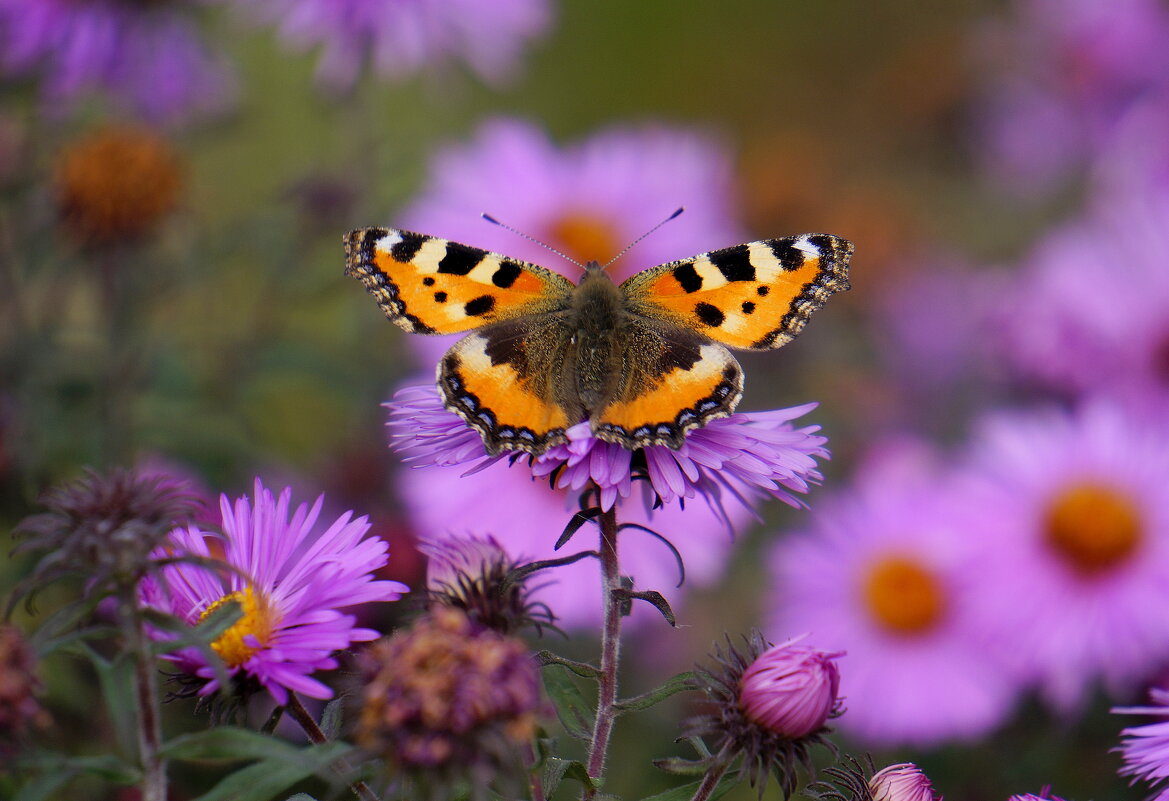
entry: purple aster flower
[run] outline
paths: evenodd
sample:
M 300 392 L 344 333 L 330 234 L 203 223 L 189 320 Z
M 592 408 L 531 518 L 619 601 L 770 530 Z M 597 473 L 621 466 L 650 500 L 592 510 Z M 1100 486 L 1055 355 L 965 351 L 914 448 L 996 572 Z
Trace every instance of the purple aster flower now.
M 1163 786 L 1169 778 L 1169 691 L 1155 688 L 1149 691 L 1153 706 L 1113 708 L 1112 712 L 1116 714 L 1154 716 L 1158 722 L 1122 729 L 1121 734 L 1123 738 L 1119 749 L 1125 762 L 1119 774 L 1132 776 L 1134 781 L 1138 780 L 1144 781 L 1157 790 L 1155 801 L 1164 801 L 1169 790 Z
M 1018 687 L 985 646 L 986 635 L 976 614 L 972 584 L 981 578 L 977 567 L 981 542 L 969 534 L 965 520 L 971 513 L 925 446 L 899 441 L 878 446 L 855 478 L 851 490 L 819 505 L 812 530 L 782 539 L 771 552 L 774 586 L 769 603 L 769 630 L 776 632 L 809 631 L 820 647 L 848 651 L 840 688 L 849 710 L 840 720 L 840 728 L 860 740 L 883 747 L 901 743 L 923 746 L 984 735 L 1008 716 Z
M 1003 350 L 1021 371 L 1071 393 L 1100 392 L 1122 395 L 1126 400 L 1163 411 L 1169 403 L 1169 291 L 1169 191 L 1141 196 L 1112 197 L 1089 215 L 1053 232 L 1034 250 L 1011 295 L 1018 299 L 1005 313 Z
M 1123 0 L 1105 5 L 1089 0 L 1015 0 L 1011 19 L 988 23 L 972 41 L 973 56 L 987 75 L 980 118 L 986 121 L 984 134 L 991 168 L 1009 186 L 1028 192 L 1051 186 L 1088 161 L 1131 105 L 1147 94 L 1169 88 L 1169 53 L 1163 45 L 1169 33 L 1169 10 L 1158 0 Z
M 1075 412 L 998 413 L 986 419 L 978 429 L 965 471 L 972 511 L 965 529 L 966 536 L 985 545 L 980 564 L 979 611 L 991 625 L 1000 627 L 1000 650 L 1024 676 L 1037 682 L 1047 700 L 1061 711 L 1074 711 L 1097 678 L 1113 692 L 1129 690 L 1169 659 L 1169 619 L 1164 613 L 1169 574 L 1169 431 L 1162 418 L 1139 422 L 1114 403 L 1096 401 Z
M 825 440 L 814 426 L 797 428 L 790 422 L 811 409 L 811 405 L 770 412 L 736 414 L 690 432 L 679 451 L 656 445 L 634 452 L 594 439 L 585 429 L 575 428 L 570 442 L 531 460 L 529 471 L 511 463 L 510 454 L 488 457 L 480 436 L 455 414 L 445 409 L 433 385 L 400 389 L 390 407 L 390 439 L 414 468 L 401 476 L 401 493 L 419 529 L 431 538 L 468 534 L 491 535 L 517 558 L 544 559 L 558 556 L 552 549 L 563 522 L 579 507 L 577 498 L 591 479 L 601 488 L 601 502 L 611 506 L 622 498 L 621 521 L 649 526 L 673 542 L 686 565 L 688 582 L 708 583 L 718 577 L 729 542 L 725 529 L 739 527 L 752 517 L 754 504 L 768 495 L 798 505 L 795 495 L 820 479 L 814 459 L 826 457 Z M 601 604 L 581 603 L 582 592 L 600 594 L 593 567 L 582 563 L 555 569 L 554 583 L 534 593 L 569 625 L 594 620 Z M 633 531 L 622 539 L 622 570 L 637 577 L 639 585 L 659 589 L 677 584 L 676 564 L 664 546 L 650 536 Z
M 369 602 L 395 600 L 408 589 L 399 582 L 373 580 L 372 573 L 387 562 L 387 544 L 378 538 L 363 538 L 370 528 L 365 517 L 354 518 L 348 511 L 323 530 L 318 524 L 324 497 L 291 510 L 291 489 L 286 488 L 277 498 L 256 479 L 253 501 L 243 496 L 233 503 L 221 495 L 222 539 L 195 527 L 175 529 L 171 534 L 166 553 L 208 558 L 220 551 L 228 570 L 220 571 L 181 561 L 163 568 L 159 580 L 146 585 L 142 602 L 194 625 L 227 601 L 238 601 L 244 614 L 211 645 L 231 676 L 263 686 L 279 704 L 287 703 L 289 690 L 315 698 L 330 698 L 333 692 L 310 674 L 338 666 L 331 654 L 355 642 L 376 639 L 380 633 L 355 626 L 355 618 L 337 610 Z M 185 648 L 167 657 L 184 672 L 204 682 L 197 693 L 204 697 L 221 689 L 215 670 L 199 649 Z
M 12 77 L 40 75 L 43 100 L 54 110 L 74 104 L 95 89 L 106 93 L 115 101 L 149 120 L 175 123 L 193 116 L 223 110 L 233 95 L 232 77 L 222 60 L 210 54 L 199 38 L 189 2 L 127 2 L 121 0 L 0 0 L 0 71 Z
M 378 75 L 393 79 L 403 78 L 437 62 L 462 60 L 481 78 L 496 84 L 515 76 L 522 46 L 547 31 L 552 15 L 548 0 L 498 0 L 489 4 L 474 0 L 236 0 L 237 4 L 248 6 L 261 18 L 278 25 L 279 35 L 301 50 L 320 46 L 321 54 L 316 77 L 327 86 L 341 91 L 352 87 L 368 63 Z

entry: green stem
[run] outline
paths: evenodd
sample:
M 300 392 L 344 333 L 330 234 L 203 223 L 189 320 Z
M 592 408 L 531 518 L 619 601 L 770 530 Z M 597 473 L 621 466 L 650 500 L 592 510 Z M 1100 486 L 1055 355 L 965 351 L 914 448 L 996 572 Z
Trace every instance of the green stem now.
M 144 622 L 133 599 L 122 598 L 123 613 L 130 649 L 133 653 L 136 699 L 137 729 L 139 754 L 143 775 L 140 789 L 142 801 L 167 801 L 166 764 L 160 753 L 162 743 L 160 697 L 154 660 Z
M 290 693 L 286 708 L 290 715 L 301 727 L 314 744 L 322 744 L 330 741 L 314 718 L 303 705 L 295 693 Z M 365 782 L 360 780 L 351 784 L 350 788 L 356 797 L 364 801 L 379 801 L 378 797 Z M 334 766 L 337 773 L 343 775 L 352 769 L 345 759 L 339 759 Z
M 617 545 L 618 530 L 615 507 L 600 514 L 600 557 L 602 580 L 604 620 L 602 634 L 598 700 L 595 724 L 588 759 L 588 775 L 596 780 L 602 778 L 612 729 L 617 713 L 615 706 L 618 692 L 618 673 L 620 644 L 621 604 L 619 593 L 621 586 Z M 589 799 L 597 793 L 590 790 L 585 795 Z

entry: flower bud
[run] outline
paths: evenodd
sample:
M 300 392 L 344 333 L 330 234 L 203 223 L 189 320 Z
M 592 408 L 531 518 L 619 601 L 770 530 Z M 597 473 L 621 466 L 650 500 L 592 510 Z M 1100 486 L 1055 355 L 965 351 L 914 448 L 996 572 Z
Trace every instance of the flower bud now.
M 768 731 L 792 739 L 804 737 L 821 729 L 838 703 L 839 671 L 833 660 L 841 655 L 786 643 L 770 648 L 759 656 L 744 672 L 740 685 L 739 702 L 747 718 Z
M 901 763 L 888 766 L 874 774 L 867 782 L 873 801 L 937 801 L 930 779 L 913 763 Z

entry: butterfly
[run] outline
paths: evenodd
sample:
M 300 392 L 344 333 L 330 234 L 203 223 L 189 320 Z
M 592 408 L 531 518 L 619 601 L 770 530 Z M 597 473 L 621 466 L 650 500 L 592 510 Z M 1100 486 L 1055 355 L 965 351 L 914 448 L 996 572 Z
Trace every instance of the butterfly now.
M 632 450 L 651 444 L 680 448 L 687 432 L 733 412 L 742 397 L 743 370 L 728 349 L 769 350 L 790 343 L 831 294 L 848 289 L 848 264 L 854 245 L 829 234 L 805 234 L 743 244 L 652 267 L 617 285 L 597 262 L 588 262 L 578 284 L 545 268 L 449 240 L 398 229 L 373 227 L 354 230 L 345 236 L 346 274 L 359 278 L 389 319 L 407 332 L 435 335 L 470 332 L 447 351 L 437 366 L 437 384 L 446 406 L 480 434 L 488 454 L 517 451 L 538 455 L 567 440 L 567 429 L 587 419 L 594 437 Z

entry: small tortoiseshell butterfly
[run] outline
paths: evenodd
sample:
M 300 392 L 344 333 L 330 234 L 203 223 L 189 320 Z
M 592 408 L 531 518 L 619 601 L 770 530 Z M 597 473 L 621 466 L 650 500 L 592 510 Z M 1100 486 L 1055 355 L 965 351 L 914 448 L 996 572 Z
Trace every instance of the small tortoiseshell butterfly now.
M 434 335 L 473 331 L 448 350 L 437 367 L 437 383 L 447 406 L 481 434 L 487 452 L 522 451 L 537 455 L 567 440 L 566 429 L 587 419 L 596 438 L 633 449 L 654 444 L 680 448 L 686 432 L 734 411 L 742 395 L 743 370 L 727 348 L 767 351 L 788 344 L 832 293 L 849 289 L 847 270 L 853 244 L 828 234 L 807 234 L 742 244 L 644 270 L 617 286 L 597 262 L 588 262 L 578 285 L 545 268 L 451 241 L 397 229 L 363 228 L 346 235 L 346 274 L 359 278 L 389 319 L 408 332 Z

